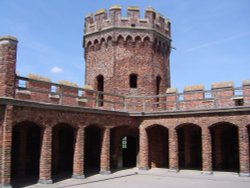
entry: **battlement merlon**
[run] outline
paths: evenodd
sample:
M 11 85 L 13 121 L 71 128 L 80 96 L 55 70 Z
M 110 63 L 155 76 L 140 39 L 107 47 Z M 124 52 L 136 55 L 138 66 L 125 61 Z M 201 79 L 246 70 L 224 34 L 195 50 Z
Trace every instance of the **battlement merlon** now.
M 140 9 L 137 7 L 132 6 L 128 7 L 127 8 L 127 17 L 123 18 L 121 15 L 121 7 L 117 5 L 115 5 L 109 8 L 109 15 L 106 10 L 107 9 L 103 9 L 96 11 L 94 15 L 92 14 L 88 14 L 85 18 L 85 29 L 84 34 L 85 36 L 112 28 L 136 29 L 143 29 L 154 30 L 158 32 L 164 36 L 170 39 L 171 37 L 171 25 L 170 21 L 159 13 L 158 13 L 152 8 L 147 8 L 145 11 L 145 15 L 143 19 L 140 18 Z

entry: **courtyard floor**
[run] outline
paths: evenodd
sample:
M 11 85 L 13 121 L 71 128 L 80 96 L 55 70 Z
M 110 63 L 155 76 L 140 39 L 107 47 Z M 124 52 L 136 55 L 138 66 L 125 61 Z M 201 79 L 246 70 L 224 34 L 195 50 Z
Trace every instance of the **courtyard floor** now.
M 234 173 L 216 172 L 212 175 L 202 175 L 200 171 L 195 171 L 183 170 L 178 173 L 169 172 L 167 169 L 153 169 L 146 171 L 141 172 L 136 169 L 129 169 L 127 170 L 123 170 L 113 173 L 110 175 L 99 175 L 90 176 L 82 180 L 69 179 L 57 182 L 53 184 L 48 186 L 38 185 L 37 184 L 29 186 L 19 186 L 17 185 L 13 187 L 41 188 L 100 188 L 100 187 L 105 188 L 157 188 L 169 187 L 172 188 L 210 188 L 208 187 L 217 188 L 250 188 L 250 177 L 239 177 L 238 174 Z

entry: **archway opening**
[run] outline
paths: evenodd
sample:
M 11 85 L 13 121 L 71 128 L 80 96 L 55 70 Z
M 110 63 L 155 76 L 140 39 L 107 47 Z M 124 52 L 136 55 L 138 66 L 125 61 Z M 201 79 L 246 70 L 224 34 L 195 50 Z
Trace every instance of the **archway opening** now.
M 88 126 L 85 130 L 85 147 L 84 151 L 85 156 L 84 159 L 85 171 L 85 175 L 89 175 L 99 173 L 100 167 L 100 163 L 101 145 L 102 133 L 102 129 L 96 126 Z
M 153 126 L 147 129 L 148 138 L 149 146 L 149 167 L 152 168 L 168 167 L 169 165 L 168 161 L 169 155 L 168 146 L 169 138 L 168 133 L 168 129 L 162 126 L 158 125 L 154 126 Z
M 39 176 L 39 168 L 40 150 L 41 142 L 40 138 L 41 134 L 41 128 L 37 125 L 31 122 L 24 122 L 19 124 L 18 124 L 13 127 L 12 142 L 12 155 L 11 176 L 11 180 L 14 187 L 15 187 L 15 183 L 16 181 L 20 183 L 19 180 L 21 180 L 21 184 L 26 184 L 27 183 L 32 184 L 36 182 L 38 180 Z M 22 180 L 26 180 L 24 179 L 28 179 L 27 182 Z
M 201 137 L 201 128 L 196 125 L 192 124 L 186 124 L 182 125 L 177 128 L 178 141 L 178 145 L 179 153 L 178 151 L 179 163 L 179 168 L 182 169 L 196 169 L 201 170 L 202 166 L 202 155 L 201 148 L 202 150 Z
M 104 105 L 103 98 L 104 100 L 104 96 L 102 92 L 104 92 L 104 79 L 103 75 L 99 75 L 96 77 L 97 83 L 97 90 L 102 93 L 99 93 L 99 96 L 98 107 L 100 107 Z
M 215 171 L 231 171 L 238 172 L 239 170 L 239 157 L 238 134 L 238 130 L 237 126 L 234 125 L 229 123 L 226 123 L 222 122 L 224 123 L 219 123 L 211 127 L 210 132 L 211 130 L 212 138 L 212 149 L 213 169 Z
M 137 166 L 136 165 L 137 147 L 136 139 L 134 137 L 130 136 L 126 136 L 121 139 L 122 156 L 122 163 L 123 168 L 128 168 Z
M 73 172 L 73 164 L 74 144 L 74 135 L 75 129 L 69 125 L 65 124 L 59 124 L 53 128 L 52 155 L 52 171 L 53 179 L 54 181 L 58 181 L 59 179 L 63 179 L 71 177 Z
M 116 127 L 111 130 L 111 165 L 112 171 L 114 171 L 118 169 L 136 167 L 137 165 L 138 150 L 139 148 L 138 143 L 139 131 L 137 128 L 130 126 L 118 126 L 120 127 Z

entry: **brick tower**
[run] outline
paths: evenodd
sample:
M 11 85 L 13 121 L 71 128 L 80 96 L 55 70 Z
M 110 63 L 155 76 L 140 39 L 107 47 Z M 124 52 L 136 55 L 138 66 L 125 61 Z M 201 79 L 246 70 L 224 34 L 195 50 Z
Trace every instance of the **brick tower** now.
M 169 60 L 171 41 L 171 32 L 169 20 L 164 17 L 151 8 L 145 9 L 145 18 L 140 18 L 140 11 L 138 7 L 127 7 L 127 17 L 123 18 L 121 15 L 121 6 L 112 6 L 109 10 L 109 15 L 104 8 L 96 12 L 94 16 L 91 14 L 86 16 L 85 21 L 84 41 L 86 70 L 85 79 L 86 84 L 93 86 L 94 89 L 101 91 L 126 95 L 156 95 L 165 93 L 166 89 L 170 87 L 170 73 Z

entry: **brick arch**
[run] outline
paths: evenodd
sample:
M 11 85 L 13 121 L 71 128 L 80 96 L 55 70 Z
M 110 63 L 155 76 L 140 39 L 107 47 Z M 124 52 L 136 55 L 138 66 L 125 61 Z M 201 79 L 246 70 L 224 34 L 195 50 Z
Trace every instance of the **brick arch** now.
M 134 40 L 132 36 L 131 35 L 127 35 L 125 40 L 126 42 L 131 41 L 129 42 L 134 42 Z
M 41 121 L 35 120 L 19 120 L 21 121 L 16 121 L 13 123 L 13 127 L 25 125 L 26 124 L 27 125 L 38 126 L 40 128 L 44 128 L 45 126 Z
M 199 125 L 192 123 L 183 123 L 175 127 L 176 131 L 177 131 L 178 145 L 179 168 L 182 169 L 196 169 L 201 170 L 202 166 L 202 149 L 201 132 L 201 128 Z
M 105 129 L 105 126 L 99 123 L 92 121 L 94 122 L 88 122 L 85 128 L 93 127 L 98 128 L 102 130 Z
M 176 129 L 178 129 L 184 126 L 191 125 L 197 127 L 201 129 L 201 126 L 195 123 L 187 122 L 183 123 L 181 123 L 176 125 L 175 128 Z
M 118 35 L 116 38 L 117 41 L 122 40 L 123 42 L 125 37 L 122 35 Z
M 91 45 L 92 47 L 92 41 L 88 41 L 86 42 L 86 46 L 88 49 Z
M 101 45 L 105 43 L 106 41 L 106 40 L 103 36 L 100 40 L 100 43 Z
M 211 124 L 207 127 L 211 129 L 213 128 L 213 127 L 221 125 L 226 124 L 237 127 L 238 129 L 238 124 L 237 126 L 236 122 L 226 121 L 217 121 L 219 122 L 215 122 L 209 123 Z
M 151 128 L 159 126 L 160 127 L 162 127 L 167 129 L 169 128 L 165 126 L 160 123 L 154 123 L 156 124 L 151 124 L 145 127 L 147 130 Z
M 143 37 L 143 42 L 149 41 L 150 42 L 151 41 L 152 43 L 152 38 L 148 36 L 144 36 L 146 37 Z
M 229 171 L 238 172 L 239 170 L 239 145 L 238 126 L 232 123 L 224 121 L 222 121 L 211 125 L 209 127 L 212 138 L 212 154 L 213 166 L 213 170 L 218 171 Z
M 140 42 L 142 41 L 142 37 L 138 35 L 134 37 L 135 42 L 141 41 Z

